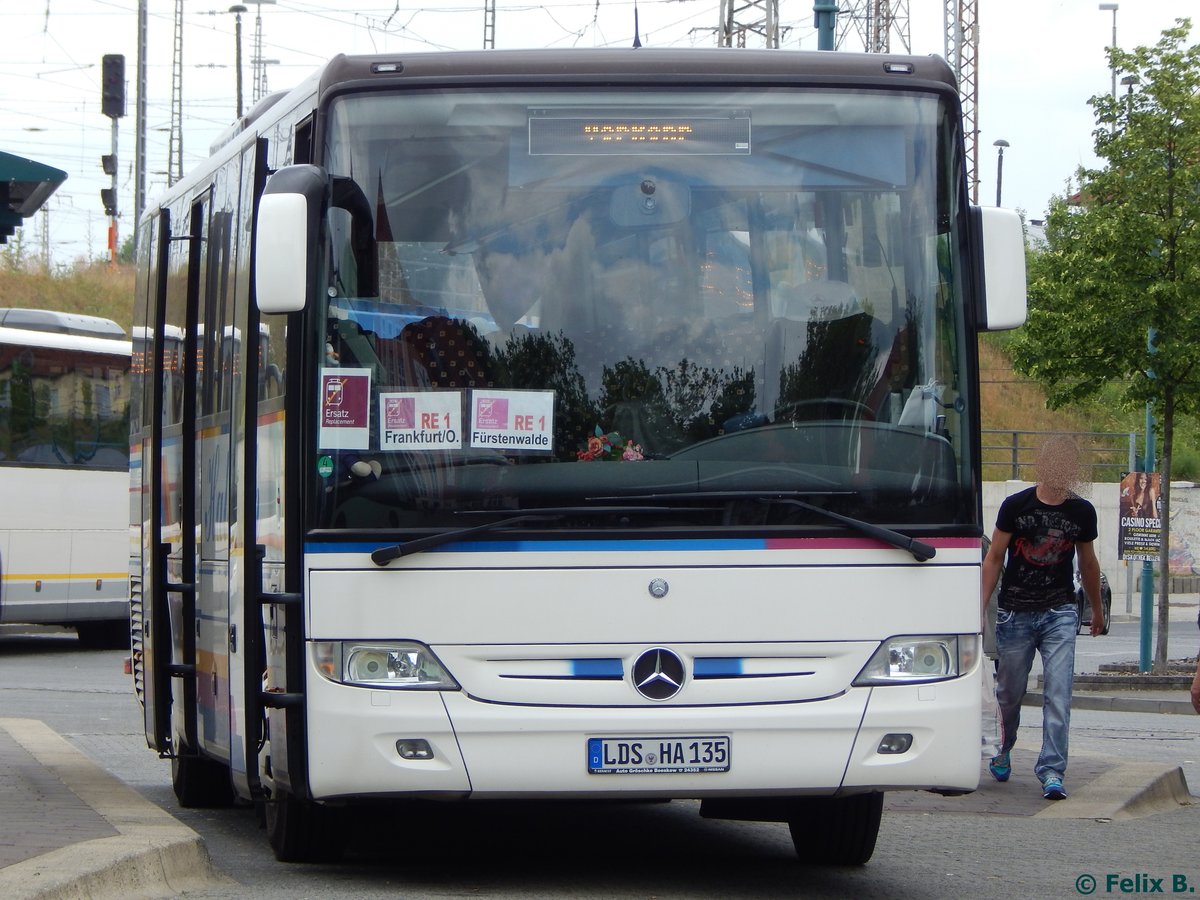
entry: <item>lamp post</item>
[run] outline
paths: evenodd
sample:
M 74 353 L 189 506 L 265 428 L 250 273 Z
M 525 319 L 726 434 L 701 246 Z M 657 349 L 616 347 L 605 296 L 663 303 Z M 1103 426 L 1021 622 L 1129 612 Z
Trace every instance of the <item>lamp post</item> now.
M 1133 85 L 1139 83 L 1140 79 L 1135 75 L 1130 74 L 1124 76 L 1120 79 L 1120 83 L 1127 87 L 1126 102 L 1126 126 L 1128 129 L 1132 113 L 1132 97 Z
M 236 106 L 237 118 L 241 119 L 243 115 L 242 37 L 242 23 L 241 14 L 247 12 L 247 7 L 239 4 L 230 7 L 229 12 L 235 14 L 236 67 Z
M 1112 36 L 1111 49 L 1117 48 L 1117 12 L 1119 8 L 1119 3 L 1105 2 L 1107 3 L 1100 3 L 1098 7 L 1100 11 L 1112 11 Z M 1112 82 L 1111 90 L 1111 94 L 1115 102 L 1117 96 L 1117 83 L 1115 66 L 1110 65 Z
M 992 144 L 997 148 L 998 154 L 996 189 L 996 206 L 1000 208 L 1002 193 L 1002 181 L 1004 150 L 1010 146 L 1009 142 L 1003 139 L 998 139 Z

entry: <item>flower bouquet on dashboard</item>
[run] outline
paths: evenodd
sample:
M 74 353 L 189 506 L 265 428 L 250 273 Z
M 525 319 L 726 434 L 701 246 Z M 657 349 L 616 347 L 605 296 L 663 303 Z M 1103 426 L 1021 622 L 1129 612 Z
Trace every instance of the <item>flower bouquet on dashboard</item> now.
M 636 461 L 645 459 L 641 446 L 630 439 L 624 439 L 616 432 L 606 433 L 597 425 L 593 436 L 589 437 L 586 448 L 577 451 L 577 458 L 581 461 L 611 460 L 622 461 Z

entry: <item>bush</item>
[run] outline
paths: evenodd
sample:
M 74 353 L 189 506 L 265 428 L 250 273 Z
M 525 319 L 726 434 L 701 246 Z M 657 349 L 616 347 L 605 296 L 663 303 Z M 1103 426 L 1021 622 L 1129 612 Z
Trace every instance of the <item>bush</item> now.
M 1193 448 L 1184 448 L 1176 446 L 1172 455 L 1171 466 L 1172 470 L 1171 475 L 1172 480 L 1187 481 L 1200 481 L 1200 451 Z

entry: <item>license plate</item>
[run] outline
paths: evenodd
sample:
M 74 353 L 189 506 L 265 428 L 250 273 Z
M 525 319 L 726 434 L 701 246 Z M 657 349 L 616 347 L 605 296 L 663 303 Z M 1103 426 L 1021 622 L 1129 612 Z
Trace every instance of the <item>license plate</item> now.
M 587 741 L 588 772 L 594 774 L 682 774 L 729 771 L 731 756 L 731 742 L 728 736 L 691 736 L 685 737 L 591 738 Z

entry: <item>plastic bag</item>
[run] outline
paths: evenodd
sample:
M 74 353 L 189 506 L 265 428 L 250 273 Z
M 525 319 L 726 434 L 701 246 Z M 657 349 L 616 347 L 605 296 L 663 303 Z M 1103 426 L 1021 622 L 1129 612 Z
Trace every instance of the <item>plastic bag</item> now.
M 986 759 L 999 755 L 1002 739 L 1002 720 L 995 689 L 995 678 L 991 665 L 984 665 L 981 679 L 982 691 L 981 714 L 981 755 Z

